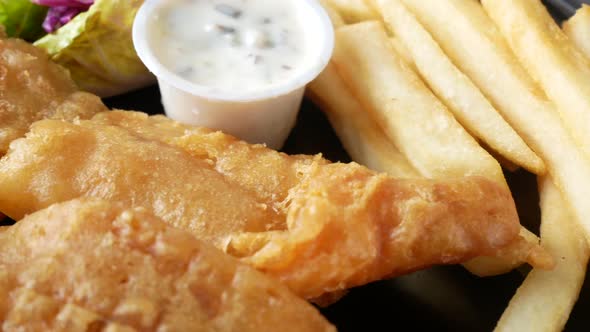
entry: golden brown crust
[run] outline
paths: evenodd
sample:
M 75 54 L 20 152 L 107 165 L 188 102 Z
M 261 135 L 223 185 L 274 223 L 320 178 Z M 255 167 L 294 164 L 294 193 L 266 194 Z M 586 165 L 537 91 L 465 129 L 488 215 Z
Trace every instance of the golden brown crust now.
M 70 95 L 78 91 L 67 70 L 53 63 L 45 52 L 24 41 L 16 39 L 0 39 L 0 156 L 6 152 L 11 141 L 24 135 L 34 121 L 47 118 L 65 120 L 72 120 L 78 118 L 88 118 L 100 111 L 107 110 L 98 97 L 87 95 L 83 97 Z M 60 110 L 60 105 L 69 98 L 76 98 L 77 107 L 69 107 L 65 110 Z
M 257 232 L 271 229 L 270 224 L 280 227 L 278 212 L 258 201 L 250 188 L 235 186 L 214 169 L 210 160 L 206 158 L 195 158 L 181 150 L 154 140 L 145 140 L 121 128 L 96 124 L 90 121 L 81 121 L 77 124 L 51 120 L 35 122 L 26 138 L 12 142 L 13 151 L 7 154 L 0 182 L 7 184 L 1 198 L 2 211 L 17 221 L 27 214 L 44 208 L 52 204 L 84 196 L 102 198 L 149 207 L 153 213 L 175 226 L 190 230 L 201 238 L 218 246 L 222 246 L 225 236 L 238 231 L 250 231 Z M 11 169 L 10 164 L 20 164 L 19 169 Z M 12 192 L 18 196 L 12 196 L 7 193 Z
M 149 116 L 143 112 L 115 111 L 98 114 L 92 118 L 92 122 L 125 128 L 133 133 L 146 139 L 159 141 L 180 148 L 187 153 L 196 158 L 209 160 L 214 163 L 214 169 L 226 178 L 242 187 L 254 189 L 252 193 L 258 195 L 269 207 L 285 200 L 290 189 L 300 182 L 302 176 L 312 165 L 329 163 L 319 155 L 315 156 L 305 155 L 289 155 L 272 150 L 260 145 L 249 144 L 234 137 L 212 129 L 181 124 L 161 115 Z M 280 209 L 279 205 L 274 209 Z
M 309 298 L 437 264 L 457 263 L 481 255 L 494 256 L 510 247 L 516 257 L 527 256 L 536 246 L 520 243 L 518 217 L 509 190 L 487 179 L 474 177 L 442 181 L 420 180 L 398 180 L 371 171 L 357 164 L 330 164 L 320 157 L 298 156 L 292 157 L 258 146 L 252 146 L 226 135 L 205 129 L 183 126 L 163 117 L 148 117 L 139 113 L 116 112 L 99 114 L 91 121 L 80 121 L 74 124 L 47 120 L 35 123 L 26 138 L 13 143 L 11 150 L 0 164 L 0 210 L 15 219 L 55 203 L 83 196 L 108 199 L 146 207 L 169 224 L 185 229 L 232 255 L 282 280 L 299 295 Z
M 383 175 L 376 175 L 359 167 L 334 164 L 321 168 L 293 194 L 287 218 L 288 231 L 274 235 L 254 252 L 248 252 L 248 245 L 258 240 L 260 235 L 244 233 L 231 238 L 230 249 L 248 263 L 288 284 L 293 289 L 302 290 L 307 298 L 341 289 L 343 284 L 350 288 L 376 280 L 403 274 L 437 264 L 456 264 L 481 255 L 494 256 L 509 246 L 517 256 L 525 258 L 534 247 L 518 237 L 519 223 L 510 193 L 501 186 L 487 179 L 475 177 L 445 181 L 413 180 L 396 180 Z
M 277 326 L 286 331 L 336 331 L 310 304 L 290 293 L 286 287 L 196 239 L 188 233 L 170 227 L 141 208 L 128 209 L 121 205 L 92 200 L 81 200 L 55 205 L 31 215 L 0 235 L 0 289 L 4 295 L 0 299 L 1 330 L 10 330 L 17 327 L 29 330 L 75 330 L 114 329 L 134 331 L 172 330 L 177 331 L 275 331 Z

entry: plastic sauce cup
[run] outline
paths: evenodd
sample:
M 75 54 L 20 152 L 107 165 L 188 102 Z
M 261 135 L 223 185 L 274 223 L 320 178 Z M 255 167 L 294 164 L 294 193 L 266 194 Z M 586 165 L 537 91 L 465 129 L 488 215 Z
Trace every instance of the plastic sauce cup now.
M 259 90 L 245 94 L 238 91 L 226 91 L 194 83 L 180 77 L 164 66 L 153 52 L 150 36 L 150 19 L 160 10 L 172 2 L 165 0 L 146 0 L 138 12 L 133 27 L 133 39 L 135 48 L 140 58 L 149 70 L 156 75 L 161 93 L 163 106 L 167 116 L 180 122 L 220 130 L 251 143 L 265 143 L 269 148 L 280 149 L 294 126 L 301 103 L 306 85 L 318 76 L 330 60 L 334 47 L 334 31 L 328 15 L 316 0 L 291 0 L 296 6 L 302 24 L 303 34 L 308 46 L 307 51 L 311 52 L 310 61 L 304 61 L 305 67 L 300 69 L 289 80 L 268 86 L 262 86 Z

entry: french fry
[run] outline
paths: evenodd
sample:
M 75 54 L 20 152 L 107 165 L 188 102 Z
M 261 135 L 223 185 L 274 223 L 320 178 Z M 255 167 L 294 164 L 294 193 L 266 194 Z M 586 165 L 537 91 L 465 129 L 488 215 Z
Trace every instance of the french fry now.
M 531 76 L 542 88 L 550 99 L 556 106 L 564 122 L 577 142 L 586 154 L 590 157 L 590 62 L 570 41 L 550 15 L 540 0 L 483 0 L 482 4 L 487 13 L 494 22 L 520 61 Z
M 400 58 L 392 48 L 382 24 L 376 21 L 370 21 L 339 28 L 336 33 L 337 40 L 333 60 L 344 80 L 363 107 L 370 111 L 380 124 L 391 141 L 420 173 L 429 178 L 452 177 L 460 177 L 468 175 L 478 175 L 485 176 L 505 185 L 506 183 L 500 166 L 460 125 L 437 98 L 428 89 L 420 79 Z
M 510 250 L 508 250 L 506 255 L 498 257 L 490 257 L 484 256 L 476 258 L 465 263 L 462 264 L 467 270 L 476 275 L 482 277 L 498 275 L 507 273 L 520 266 L 524 263 L 521 259 L 512 257 Z M 520 236 L 527 240 L 530 243 L 539 243 L 539 238 L 533 233 L 524 227 L 521 227 Z
M 390 37 L 390 41 L 394 50 L 405 62 L 414 72 L 420 74 L 409 51 L 405 46 L 399 39 L 395 37 Z M 511 172 L 517 171 L 521 167 L 516 164 L 510 161 L 484 143 L 479 141 L 480 145 L 498 161 L 501 166 Z M 420 77 L 424 80 L 424 77 Z
M 564 195 L 564 199 L 570 203 L 576 220 L 584 225 L 585 233 L 590 235 L 590 211 L 586 200 L 590 195 L 590 162 L 578 147 L 560 118 L 558 112 L 520 64 L 494 24 L 477 1 L 465 0 L 451 0 L 421 1 L 403 0 L 407 7 L 411 9 L 447 54 L 462 71 L 467 74 L 525 141 L 544 161 L 549 173 Z
M 331 2 L 331 0 L 320 0 L 319 2 L 326 11 L 332 22 L 332 25 L 336 28 L 337 28 L 345 24 L 345 23 L 342 17 L 338 12 Z
M 580 9 L 576 11 L 575 15 L 563 24 L 562 28 L 564 32 L 570 40 L 586 57 L 590 59 L 590 6 L 584 4 Z
M 362 164 L 374 170 L 388 173 L 399 178 L 416 178 L 420 176 L 407 160 L 390 142 L 378 125 L 362 107 L 344 83 L 331 62 L 318 77 L 307 86 L 306 95 L 312 99 L 315 104 L 319 106 L 326 115 L 345 149 L 353 160 Z M 343 26 L 344 22 L 340 14 L 333 9 L 328 0 L 320 0 L 321 4 L 325 7 L 335 28 Z
M 420 75 L 434 92 L 468 131 L 506 159 L 536 174 L 543 174 L 545 170 L 543 162 L 526 144 L 494 108 L 473 82 L 456 67 L 424 28 L 400 0 L 373 0 L 375 7 L 379 11 L 397 39 L 403 44 L 408 51 Z
M 541 233 L 541 241 L 545 248 L 551 252 L 557 263 L 556 267 L 550 271 L 545 271 L 533 269 L 519 288 L 497 324 L 495 331 L 500 332 L 535 332 L 539 331 L 554 332 L 562 330 L 577 299 L 584 280 L 590 252 L 588 245 L 572 218 L 569 206 L 548 176 L 539 180 L 542 216 Z
M 323 110 L 348 153 L 354 161 L 358 162 L 374 170 L 387 173 L 398 178 L 416 178 L 421 177 L 418 173 L 388 139 L 381 129 L 350 92 L 340 77 L 333 64 L 329 64 L 323 72 L 312 82 L 308 86 L 307 93 L 316 104 Z
M 308 85 L 307 94 L 326 114 L 345 148 L 354 160 L 378 171 L 382 171 L 401 178 L 410 178 L 422 176 L 411 166 L 407 160 L 391 142 L 374 120 L 362 107 L 346 86 L 332 64 L 329 64 L 325 70 L 315 81 Z M 505 257 L 481 257 L 474 259 L 467 263 L 466 267 L 474 273 L 480 275 L 488 275 L 504 273 L 511 270 L 523 262 L 515 260 L 509 254 Z M 393 47 L 406 56 L 405 60 L 412 62 L 404 46 L 393 38 L 389 38 Z M 330 11 L 328 6 L 329 13 L 335 28 L 343 25 L 338 13 Z M 539 242 L 535 235 L 522 228 L 521 235 L 531 242 Z
M 518 171 L 521 167 L 518 165 L 507 159 L 500 154 L 496 151 L 492 149 L 484 143 L 480 141 L 480 145 L 498 161 L 502 167 L 510 172 L 514 172 Z
M 352 159 L 374 170 L 381 171 L 400 178 L 413 178 L 421 176 L 391 142 L 374 120 L 362 107 L 346 86 L 331 62 L 320 76 L 307 86 L 306 94 L 324 111 L 345 148 Z M 508 272 L 523 262 L 512 259 L 509 254 L 507 257 L 478 257 L 465 264 L 467 269 L 478 275 L 493 275 Z M 326 0 L 321 0 L 322 5 L 326 8 L 335 28 L 345 25 L 339 14 L 330 7 Z M 408 52 L 402 44 L 394 38 L 389 38 L 395 50 L 401 52 L 408 64 L 413 64 Z M 523 227 L 520 234 L 531 242 L 538 242 L 537 237 Z M 319 305 L 330 302 L 325 299 L 319 299 Z
M 417 72 L 417 69 L 411 55 L 409 51 L 405 46 L 398 38 L 394 37 L 390 37 L 390 41 L 392 46 L 395 51 L 405 62 L 414 72 Z
M 499 165 L 459 124 L 417 76 L 393 50 L 382 24 L 374 21 L 341 27 L 337 32 L 337 42 L 333 60 L 344 79 L 359 101 L 382 125 L 387 136 L 423 177 L 438 178 L 475 175 L 487 176 L 505 185 L 505 180 Z M 508 254 L 504 257 L 487 258 L 483 257 L 470 261 L 466 266 L 472 273 L 483 276 L 507 272 L 524 262 L 516 260 Z M 520 233 L 526 235 L 532 234 L 523 228 Z M 534 235 L 531 241 L 537 241 Z
M 389 141 L 381 129 L 354 97 L 344 83 L 331 62 L 318 77 L 307 86 L 306 95 L 312 99 L 315 104 L 319 106 L 326 115 L 345 149 L 353 160 L 362 164 L 374 170 L 388 173 L 399 178 L 416 178 L 420 176 L 407 160 Z M 341 16 L 332 6 L 328 0 L 319 1 L 327 11 L 335 28 L 343 26 L 344 22 Z
M 346 23 L 355 23 L 367 20 L 371 20 L 378 19 L 378 14 L 363 0 L 326 0 L 333 8 L 337 10 L 339 14 L 343 17 Z

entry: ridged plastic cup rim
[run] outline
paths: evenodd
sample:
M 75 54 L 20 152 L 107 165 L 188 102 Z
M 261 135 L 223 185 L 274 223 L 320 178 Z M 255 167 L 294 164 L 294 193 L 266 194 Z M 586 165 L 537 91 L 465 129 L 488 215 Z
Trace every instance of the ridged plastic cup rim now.
M 330 18 L 317 0 L 292 0 L 297 5 L 306 6 L 308 12 L 313 14 L 315 23 L 311 23 L 312 19 L 307 16 L 303 24 L 316 24 L 318 28 L 316 38 L 320 38 L 318 43 L 322 48 L 315 51 L 317 55 L 310 55 L 316 58 L 309 61 L 310 65 L 288 80 L 263 88 L 259 91 L 253 91 L 243 92 L 222 90 L 194 83 L 175 74 L 161 63 L 151 49 L 149 40 L 148 29 L 149 20 L 153 13 L 164 5 L 167 0 L 146 0 L 139 10 L 134 21 L 132 34 L 135 48 L 138 55 L 147 68 L 156 75 L 159 80 L 187 93 L 211 100 L 234 102 L 251 102 L 280 97 L 302 88 L 318 76 L 328 64 L 332 55 L 334 47 L 334 31 Z

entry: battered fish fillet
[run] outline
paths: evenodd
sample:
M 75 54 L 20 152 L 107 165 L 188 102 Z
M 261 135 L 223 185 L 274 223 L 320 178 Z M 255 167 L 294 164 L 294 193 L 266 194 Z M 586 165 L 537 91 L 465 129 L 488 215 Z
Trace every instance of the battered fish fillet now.
M 54 203 L 81 197 L 96 197 L 145 207 L 168 223 L 184 230 L 284 282 L 299 296 L 310 298 L 438 264 L 454 264 L 478 256 L 493 256 L 510 251 L 516 259 L 526 260 L 536 267 L 549 267 L 553 261 L 538 245 L 529 244 L 519 236 L 518 216 L 509 191 L 487 179 L 475 177 L 444 181 L 424 180 L 396 180 L 384 174 L 377 174 L 357 164 L 332 164 L 320 157 L 290 156 L 255 145 L 250 145 L 227 135 L 202 128 L 183 126 L 161 116 L 148 118 L 145 114 L 128 112 L 110 112 L 97 115 L 93 120 L 70 123 L 48 120 L 35 123 L 26 138 L 15 141 L 7 155 L 0 162 L 0 211 L 16 220 Z
M 108 110 L 97 96 L 82 92 L 80 93 L 66 70 L 50 61 L 45 52 L 24 41 L 16 39 L 3 39 L 0 35 L 0 157 L 6 152 L 11 141 L 24 135 L 34 121 L 45 119 L 71 120 L 77 118 L 89 118 L 98 112 Z
M 201 242 L 188 233 L 171 227 L 141 208 L 127 209 L 124 205 L 93 200 L 76 200 L 52 206 L 27 217 L 0 235 L 0 310 L 0 330 L 7 331 L 269 331 L 324 331 L 336 331 L 313 306 L 290 292 L 286 286 L 208 245 Z

